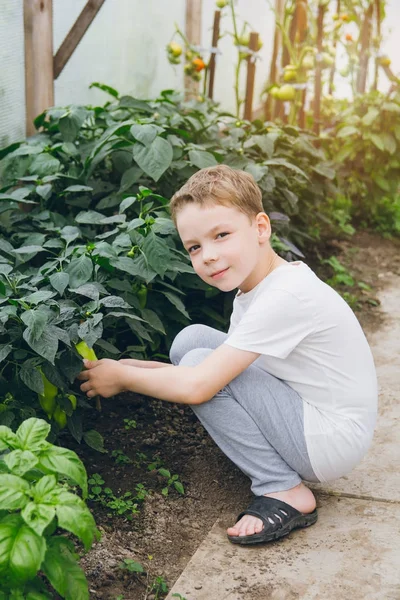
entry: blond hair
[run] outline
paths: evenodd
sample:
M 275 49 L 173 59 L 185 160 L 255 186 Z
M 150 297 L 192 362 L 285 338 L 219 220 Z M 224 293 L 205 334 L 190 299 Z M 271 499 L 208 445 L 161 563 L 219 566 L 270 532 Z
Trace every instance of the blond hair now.
M 190 177 L 186 183 L 173 195 L 169 205 L 173 223 L 177 228 L 177 214 L 182 207 L 189 203 L 196 203 L 202 207 L 208 204 L 218 204 L 230 207 L 235 207 L 250 217 L 250 221 L 260 212 L 264 212 L 261 191 L 254 179 L 249 173 L 241 170 L 235 170 L 226 165 L 221 164 L 216 166 L 201 169 Z

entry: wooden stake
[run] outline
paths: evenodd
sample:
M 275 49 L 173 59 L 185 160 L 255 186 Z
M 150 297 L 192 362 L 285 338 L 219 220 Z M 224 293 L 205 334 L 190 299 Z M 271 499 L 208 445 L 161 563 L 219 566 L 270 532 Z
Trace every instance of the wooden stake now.
M 332 66 L 330 73 L 329 86 L 329 94 L 331 95 L 333 94 L 334 80 L 336 68 L 336 53 L 335 51 L 335 62 Z M 340 14 L 341 6 L 341 0 L 337 0 L 336 14 L 338 15 Z M 333 44 L 333 46 L 335 50 L 336 51 L 337 45 L 337 38 L 335 37 Z
M 318 136 L 320 132 L 320 114 L 321 104 L 322 82 L 322 62 L 319 60 L 316 67 L 315 82 L 314 107 L 314 131 Z M 320 4 L 318 7 L 317 28 L 317 43 L 318 57 L 320 58 L 322 54 L 323 44 L 323 23 L 325 10 L 324 6 Z
M 186 0 L 186 20 L 185 33 L 189 42 L 194 45 L 200 45 L 201 41 L 201 28 L 202 6 L 202 0 Z M 189 76 L 185 74 L 185 93 L 186 99 L 198 95 L 199 91 L 199 82 L 195 81 Z
M 252 120 L 252 110 L 254 90 L 255 72 L 256 67 L 255 64 L 254 55 L 250 53 L 247 59 L 247 72 L 246 93 L 245 97 L 244 118 L 246 120 Z M 249 49 L 253 51 L 253 52 L 257 52 L 258 48 L 258 33 L 252 32 L 250 34 Z
M 209 81 L 208 96 L 211 100 L 213 97 L 214 84 L 216 61 L 216 55 L 213 51 L 209 63 Z M 220 21 L 221 11 L 216 10 L 214 14 L 213 34 L 212 39 L 212 46 L 215 50 L 218 44 L 220 27 Z
M 52 19 L 52 0 L 24 0 L 24 30 L 25 52 L 25 86 L 26 108 L 26 135 L 31 137 L 36 131 L 32 121 L 46 109 L 54 105 L 53 68 L 53 42 Z
M 281 31 L 275 23 L 274 41 L 273 46 L 273 52 L 270 67 L 269 84 L 276 82 L 278 77 L 278 70 L 277 65 L 279 50 L 281 45 L 282 37 Z M 268 93 L 267 99 L 264 105 L 264 117 L 266 121 L 272 120 L 272 97 Z M 284 4 L 284 0 L 275 0 L 275 7 L 276 21 L 281 22 L 283 14 Z
M 379 40 L 381 39 L 381 7 L 380 0 L 375 0 L 376 22 L 376 34 Z M 372 87 L 373 91 L 378 89 L 379 67 L 378 61 L 375 57 L 375 63 L 374 82 Z
M 360 67 L 357 79 L 357 89 L 358 93 L 365 93 L 369 60 L 369 53 L 371 33 L 372 23 L 372 18 L 374 5 L 372 1 L 365 12 L 361 33 L 360 62 Z
M 105 0 L 88 0 L 88 1 L 61 45 L 54 58 L 54 79 L 57 79 L 60 74 L 83 37 L 85 33 L 102 6 Z

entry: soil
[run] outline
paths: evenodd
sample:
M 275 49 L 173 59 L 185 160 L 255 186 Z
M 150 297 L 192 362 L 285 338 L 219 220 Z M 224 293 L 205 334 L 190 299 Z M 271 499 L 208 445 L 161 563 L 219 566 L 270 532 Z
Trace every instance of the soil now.
M 161 600 L 172 586 L 217 519 L 240 511 L 250 500 L 249 481 L 216 446 L 188 406 L 172 404 L 136 394 L 125 394 L 103 402 L 102 412 L 94 414 L 92 427 L 103 435 L 108 454 L 101 454 L 85 446 L 69 444 L 83 459 L 89 475 L 99 473 L 116 497 L 129 491 L 135 494 L 135 486 L 142 483 L 149 493 L 144 500 L 138 502 L 138 513 L 129 519 L 130 512 L 120 515 L 96 502 L 88 501 L 103 538 L 80 560 L 89 581 L 90 598 L 109 600 Z M 357 282 L 361 281 L 370 286 L 371 290 L 360 289 L 357 285 L 347 291 L 357 296 L 356 315 L 367 334 L 376 330 L 384 318 L 380 312 L 376 295 L 389 281 L 393 273 L 400 274 L 400 240 L 389 240 L 368 232 L 359 232 L 349 241 L 332 241 L 324 253 L 326 257 L 334 255 L 345 265 Z M 158 459 L 158 466 L 178 475 L 186 493 L 181 494 L 171 485 L 167 496 L 162 494 L 167 479 L 154 470 L 150 471 L 147 466 Z M 318 265 L 315 257 L 306 260 L 322 279 L 333 276 L 328 265 Z M 131 572 L 119 566 L 126 558 L 143 565 L 143 573 Z M 120 450 L 132 462 L 119 464 L 111 452 Z M 137 428 L 125 429 L 124 419 L 136 420 Z M 226 526 L 232 525 L 227 519 Z

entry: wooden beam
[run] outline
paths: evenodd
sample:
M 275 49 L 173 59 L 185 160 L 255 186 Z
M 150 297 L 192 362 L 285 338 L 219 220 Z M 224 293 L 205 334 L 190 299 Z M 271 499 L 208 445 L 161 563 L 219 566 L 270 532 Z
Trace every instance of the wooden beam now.
M 211 100 L 213 98 L 214 84 L 215 75 L 216 59 L 216 54 L 212 52 L 209 64 L 209 83 L 208 96 Z M 214 14 L 214 20 L 212 42 L 212 47 L 216 49 L 218 44 L 220 27 L 220 21 L 221 11 L 216 10 Z
M 58 50 L 54 58 L 54 79 L 57 79 L 86 32 L 92 22 L 106 0 L 88 0 L 88 1 Z
M 53 66 L 53 42 L 52 19 L 52 0 L 24 0 L 24 27 L 25 73 L 26 121 L 26 135 L 31 137 L 36 131 L 32 121 L 46 109 L 54 105 Z
M 202 11 L 202 0 L 186 0 L 186 15 L 185 34 L 190 44 L 195 45 L 201 45 L 201 33 Z M 197 96 L 199 92 L 199 82 L 195 81 L 189 76 L 185 76 L 185 94 L 187 99 L 194 96 Z
M 252 111 L 254 90 L 255 74 L 255 64 L 254 55 L 250 54 L 247 59 L 247 72 L 246 93 L 245 97 L 244 118 L 246 120 L 252 120 Z M 254 32 L 250 33 L 249 49 L 253 51 L 253 52 L 257 52 L 258 46 L 258 38 L 259 34 Z

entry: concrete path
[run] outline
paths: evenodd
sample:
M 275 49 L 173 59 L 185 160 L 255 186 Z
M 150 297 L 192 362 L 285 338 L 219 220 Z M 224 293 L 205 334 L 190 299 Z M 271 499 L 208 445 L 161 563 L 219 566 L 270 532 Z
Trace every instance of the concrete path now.
M 316 495 L 319 517 L 318 523 L 309 528 L 293 531 L 289 536 L 275 542 L 258 547 L 246 548 L 230 544 L 226 537 L 226 529 L 234 520 L 236 514 L 225 515 L 218 520 L 177 581 L 167 598 L 176 600 L 180 596 L 189 600 L 400 600 L 400 277 L 393 276 L 390 284 L 379 296 L 385 321 L 378 331 L 368 336 L 377 368 L 380 391 L 379 417 L 373 443 L 366 457 L 352 473 L 330 484 L 309 485 Z

